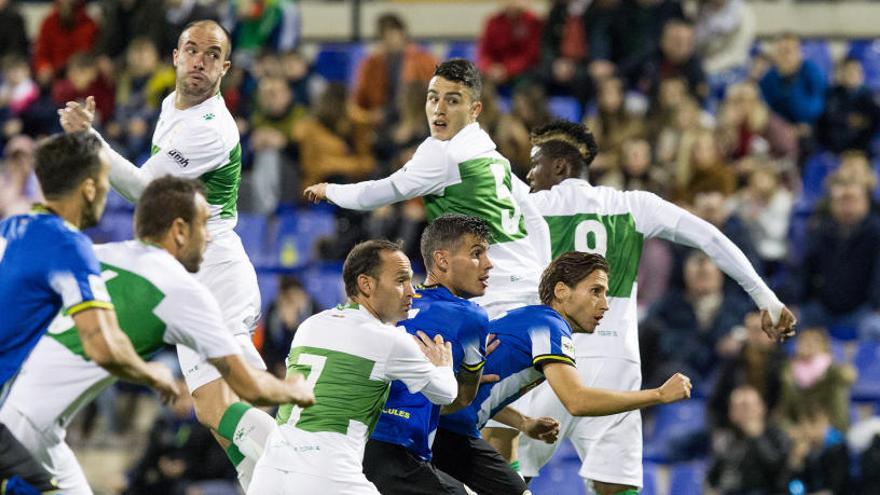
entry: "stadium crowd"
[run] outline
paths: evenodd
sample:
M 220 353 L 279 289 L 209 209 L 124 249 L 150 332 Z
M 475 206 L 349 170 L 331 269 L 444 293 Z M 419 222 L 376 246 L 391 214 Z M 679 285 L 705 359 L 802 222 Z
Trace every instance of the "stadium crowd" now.
M 328 285 L 306 280 L 316 270 L 339 279 L 339 262 L 357 241 L 369 238 L 403 239 L 414 268 L 421 266 L 418 239 L 426 220 L 419 198 L 365 213 L 304 203 L 302 189 L 319 181 L 350 182 L 384 177 L 404 164 L 430 132 L 424 114 L 424 90 L 437 64 L 451 54 L 473 58 L 484 75 L 483 111 L 478 120 L 522 179 L 530 170 L 530 131 L 560 116 L 585 122 L 601 147 L 588 173 L 591 184 L 656 193 L 710 222 L 731 239 L 800 319 L 796 342 L 777 347 L 765 335 L 747 297 L 704 254 L 656 239 L 646 240 L 638 281 L 644 385 L 657 386 L 672 372 L 684 372 L 695 382 L 695 400 L 647 413 L 645 458 L 650 464 L 690 463 L 708 493 L 880 493 L 880 426 L 873 407 L 880 406 L 880 365 L 875 363 L 880 337 L 880 222 L 877 205 L 878 101 L 871 41 L 854 40 L 837 61 L 790 32 L 757 42 L 754 14 L 745 0 L 705 0 L 686 6 L 674 0 L 556 0 L 543 18 L 529 10 L 528 2 L 509 0 L 487 20 L 478 41 L 436 44 L 418 42 L 399 15 L 390 12 L 378 18 L 376 46 L 333 44 L 309 58 L 297 43 L 297 3 L 285 1 L 120 0 L 96 2 L 100 18 L 92 18 L 81 0 L 56 0 L 34 38 L 27 37 L 17 3 L 0 0 L 0 146 L 0 218 L 27 211 L 41 197 L 33 172 L 34 141 L 60 130 L 56 110 L 68 101 L 96 97 L 96 127 L 127 159 L 140 164 L 151 155 L 150 138 L 164 97 L 175 88 L 169 58 L 181 28 L 194 19 L 214 18 L 233 34 L 233 63 L 220 91 L 241 132 L 243 164 L 238 227 L 264 288 L 264 316 L 255 339 L 270 370 L 282 376 L 291 340 L 301 320 L 341 300 Z M 184 400 L 155 423 L 144 457 L 131 469 L 126 493 L 182 493 L 195 482 L 235 476 Z M 129 239 L 131 206 L 114 196 L 103 224 L 90 232 L 96 242 Z M 293 231 L 299 236 L 292 245 L 282 233 Z

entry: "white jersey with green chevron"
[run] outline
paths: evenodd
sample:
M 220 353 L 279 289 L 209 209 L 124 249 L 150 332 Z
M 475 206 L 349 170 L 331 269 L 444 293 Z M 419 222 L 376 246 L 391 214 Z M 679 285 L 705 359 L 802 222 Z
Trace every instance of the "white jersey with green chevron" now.
M 281 407 L 277 415 L 280 431 L 271 441 L 260 463 L 279 469 L 328 478 L 337 481 L 363 481 L 362 464 L 364 447 L 385 402 L 391 380 L 402 380 L 412 393 L 423 392 L 430 398 L 439 394 L 445 397 L 442 402 L 449 403 L 456 395 L 455 379 L 450 367 L 436 368 L 425 357 L 413 339 L 403 328 L 384 324 L 355 303 L 322 312 L 309 318 L 300 325 L 293 340 L 287 362 L 289 373 L 302 373 L 314 387 L 316 405 L 305 409 L 289 405 Z
M 242 353 L 241 349 L 222 321 L 219 307 L 213 296 L 164 249 L 136 241 L 95 245 L 95 251 L 102 268 L 102 275 L 113 302 L 119 325 L 141 357 L 147 359 L 166 344 L 181 344 L 191 348 L 207 359 Z M 108 372 L 87 358 L 73 320 L 59 313 L 25 364 L 3 407 L 15 408 L 29 418 L 33 426 L 59 441 L 63 440 L 63 431 L 75 413 L 115 380 Z
M 419 147 L 410 161 L 398 171 L 384 179 L 353 184 L 329 184 L 326 191 L 329 200 L 345 208 L 367 210 L 416 197 L 424 197 L 429 222 L 444 213 L 457 213 L 481 217 L 489 224 L 493 238 L 488 252 L 493 265 L 486 295 L 476 301 L 481 304 L 522 299 L 523 295 L 536 295 L 541 272 L 549 261 L 549 242 L 544 224 L 529 198 L 528 187 L 511 172 L 510 163 L 496 149 L 496 145 L 476 122 L 465 127 L 450 140 L 442 141 L 429 137 Z
M 161 110 L 152 140 L 151 158 L 141 168 L 154 178 L 169 175 L 200 180 L 204 186 L 206 199 L 212 209 L 208 227 L 211 234 L 216 235 L 233 229 L 237 219 L 236 207 L 241 176 L 241 149 L 238 128 L 222 97 L 219 93 L 198 105 L 182 110 L 175 108 L 175 91 L 163 100 Z
M 739 283 L 761 309 L 782 307 L 781 303 L 763 281 L 739 249 L 713 226 L 654 194 L 641 191 L 622 192 L 608 187 L 595 187 L 581 179 L 566 179 L 551 189 L 531 194 L 534 203 L 549 226 L 553 258 L 567 251 L 595 252 L 606 257 L 609 264 L 609 309 L 593 334 L 574 333 L 576 356 L 581 357 L 621 358 L 640 363 L 638 334 L 637 289 L 637 277 L 644 239 L 656 237 L 699 248 L 706 252 L 721 269 Z

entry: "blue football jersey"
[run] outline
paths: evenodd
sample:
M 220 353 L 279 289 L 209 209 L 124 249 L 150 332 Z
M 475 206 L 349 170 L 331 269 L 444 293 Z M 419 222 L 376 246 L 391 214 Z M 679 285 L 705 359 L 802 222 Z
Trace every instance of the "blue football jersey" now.
M 112 309 L 110 298 L 100 274 L 100 267 L 93 251 L 90 239 L 60 217 L 38 206 L 32 213 L 10 217 L 0 222 L 0 297 L 5 307 L 0 313 L 0 385 L 8 385 L 61 308 L 69 316 L 89 308 L 98 307 Z
M 499 318 L 490 321 L 489 330 L 501 342 L 498 348 L 487 357 L 483 373 L 499 375 L 500 381 L 481 385 L 475 399 L 468 407 L 449 415 L 442 416 L 439 423 L 440 428 L 462 435 L 479 438 L 479 430 L 498 412 L 544 380 L 542 366 L 549 362 L 559 362 L 575 366 L 571 329 L 567 321 L 557 312 L 548 306 L 536 305 L 511 310 Z
M 465 369 L 476 373 L 484 366 L 485 344 L 489 322 L 486 312 L 476 304 L 454 295 L 442 285 L 418 289 L 408 320 L 398 323 L 414 336 L 419 329 L 432 338 L 438 334 L 451 344 L 453 356 L 453 370 Z M 431 459 L 431 446 L 440 415 L 440 407 L 433 404 L 421 393 L 411 394 L 401 381 L 393 381 L 384 409 L 370 438 L 402 446 L 421 459 L 427 460 Z

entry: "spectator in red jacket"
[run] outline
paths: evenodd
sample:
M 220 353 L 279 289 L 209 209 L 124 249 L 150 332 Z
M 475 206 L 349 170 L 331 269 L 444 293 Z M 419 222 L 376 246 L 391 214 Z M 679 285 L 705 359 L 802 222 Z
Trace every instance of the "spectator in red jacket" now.
M 55 82 L 52 88 L 52 98 L 56 105 L 63 106 L 69 101 L 85 100 L 86 96 L 94 96 L 96 105 L 96 123 L 103 123 L 108 122 L 113 114 L 115 97 L 112 85 L 99 73 L 96 57 L 83 53 L 78 53 L 70 57 L 66 72 L 66 77 Z
M 73 53 L 90 51 L 98 35 L 98 25 L 87 15 L 83 0 L 55 0 L 55 4 L 41 25 L 34 49 L 34 67 L 40 85 L 48 85 L 51 81 L 64 67 Z
M 499 86 L 509 83 L 526 74 L 539 63 L 542 22 L 533 12 L 526 9 L 527 2 L 523 0 L 508 0 L 501 11 L 489 18 L 480 37 L 477 56 L 477 66 L 489 80 Z

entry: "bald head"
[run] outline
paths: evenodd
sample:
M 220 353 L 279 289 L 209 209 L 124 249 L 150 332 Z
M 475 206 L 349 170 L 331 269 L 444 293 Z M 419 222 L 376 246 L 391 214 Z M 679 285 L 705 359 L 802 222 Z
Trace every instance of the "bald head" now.
M 193 34 L 200 38 L 211 38 L 219 42 L 219 47 L 222 53 L 222 59 L 225 61 L 230 59 L 232 48 L 231 34 L 220 24 L 214 20 L 206 19 L 189 22 L 183 29 L 178 39 L 178 49 L 180 49 Z

